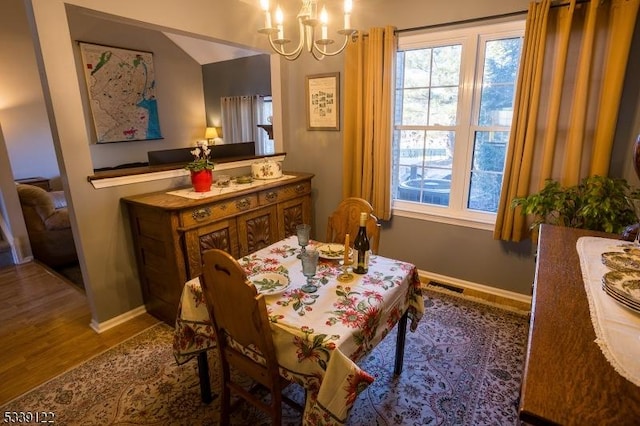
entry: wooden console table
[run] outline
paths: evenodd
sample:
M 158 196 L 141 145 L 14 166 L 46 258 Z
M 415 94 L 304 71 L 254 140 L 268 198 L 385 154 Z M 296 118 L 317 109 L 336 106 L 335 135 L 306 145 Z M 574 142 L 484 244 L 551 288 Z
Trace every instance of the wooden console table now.
M 127 197 L 122 199 L 127 206 L 135 249 L 137 265 L 147 311 L 169 324 L 174 325 L 180 297 L 185 282 L 200 275 L 202 262 L 201 254 L 204 250 L 215 248 L 225 250 L 237 258 L 258 250 L 295 233 L 296 224 L 311 223 L 311 174 L 287 173 L 293 177 L 202 199 L 191 199 L 162 192 Z
M 596 336 L 592 324 L 576 246 L 577 239 L 583 236 L 619 237 L 615 235 L 547 225 L 542 225 L 539 241 L 529 336 L 521 394 L 519 413 L 520 419 L 530 424 L 637 425 L 640 421 L 640 389 L 617 373 L 605 358 L 595 340 Z
M 50 182 L 50 180 L 46 178 L 42 177 L 29 177 L 31 178 L 18 179 L 14 181 L 21 184 L 26 184 L 39 187 L 45 190 L 46 191 L 51 191 Z

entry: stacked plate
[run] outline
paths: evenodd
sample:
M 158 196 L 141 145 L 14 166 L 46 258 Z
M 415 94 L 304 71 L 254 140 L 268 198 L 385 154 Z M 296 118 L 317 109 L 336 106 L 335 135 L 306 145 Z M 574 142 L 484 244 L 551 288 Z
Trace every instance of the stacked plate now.
M 640 313 L 640 255 L 636 249 L 623 252 L 608 252 L 602 254 L 602 261 L 611 271 L 606 273 L 603 277 L 602 284 L 603 289 L 608 295 L 621 304 L 634 311 Z

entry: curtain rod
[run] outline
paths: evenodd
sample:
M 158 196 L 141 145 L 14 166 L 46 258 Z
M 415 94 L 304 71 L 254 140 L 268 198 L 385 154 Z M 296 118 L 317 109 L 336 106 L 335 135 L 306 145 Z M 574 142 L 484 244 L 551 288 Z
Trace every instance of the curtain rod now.
M 422 26 L 395 30 L 396 34 L 407 32 L 438 28 L 448 26 L 458 25 L 472 23 L 489 20 L 511 17 L 528 13 L 528 10 L 517 11 L 508 13 L 493 15 L 462 20 Z M 571 3 L 565 1 L 557 4 L 551 5 L 552 8 L 567 6 Z M 589 3 L 591 0 L 577 0 L 575 4 Z

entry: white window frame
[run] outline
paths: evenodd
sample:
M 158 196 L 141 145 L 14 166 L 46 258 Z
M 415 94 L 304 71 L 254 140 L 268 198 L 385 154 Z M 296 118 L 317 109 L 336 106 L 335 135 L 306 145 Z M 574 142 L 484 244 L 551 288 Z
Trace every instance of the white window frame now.
M 479 128 L 478 121 L 480 105 L 481 85 L 475 85 L 476 79 L 482 78 L 484 59 L 484 43 L 489 40 L 513 37 L 523 37 L 525 28 L 525 20 L 519 20 L 501 23 L 491 24 L 452 30 L 429 32 L 399 36 L 398 49 L 403 50 L 434 47 L 458 44 L 462 44 L 460 85 L 457 115 L 457 122 L 454 127 L 456 136 L 453 159 L 452 174 L 459 176 L 463 169 L 465 178 L 452 178 L 449 206 L 430 205 L 416 202 L 393 200 L 393 215 L 488 230 L 493 230 L 497 214 L 471 210 L 466 208 L 470 185 L 475 132 Z M 392 130 L 411 129 L 412 126 L 396 126 L 394 121 Z M 492 130 L 505 130 L 502 126 Z M 493 129 L 482 126 L 482 130 Z M 398 92 L 394 89 L 394 94 Z

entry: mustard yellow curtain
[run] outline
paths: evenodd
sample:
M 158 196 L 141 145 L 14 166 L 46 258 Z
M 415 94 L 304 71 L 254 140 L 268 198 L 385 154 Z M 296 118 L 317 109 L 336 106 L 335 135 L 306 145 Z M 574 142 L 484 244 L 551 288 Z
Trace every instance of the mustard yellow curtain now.
M 347 47 L 345 57 L 344 119 L 343 134 L 343 198 L 358 197 L 368 200 L 372 205 L 375 216 L 386 221 L 391 218 L 391 155 L 392 133 L 391 121 L 393 76 L 397 39 L 394 27 L 388 26 L 384 28 L 371 28 L 367 34 L 360 33 Z
M 501 197 L 493 238 L 518 242 L 529 235 L 526 218 L 511 207 L 511 200 L 541 190 L 546 179 L 552 178 L 564 185 L 574 185 L 587 176 L 608 174 L 614 134 L 629 52 L 640 0 L 597 0 L 579 4 L 574 0 L 560 7 L 552 7 L 549 0 L 531 3 L 529 7 L 509 147 L 507 154 Z

